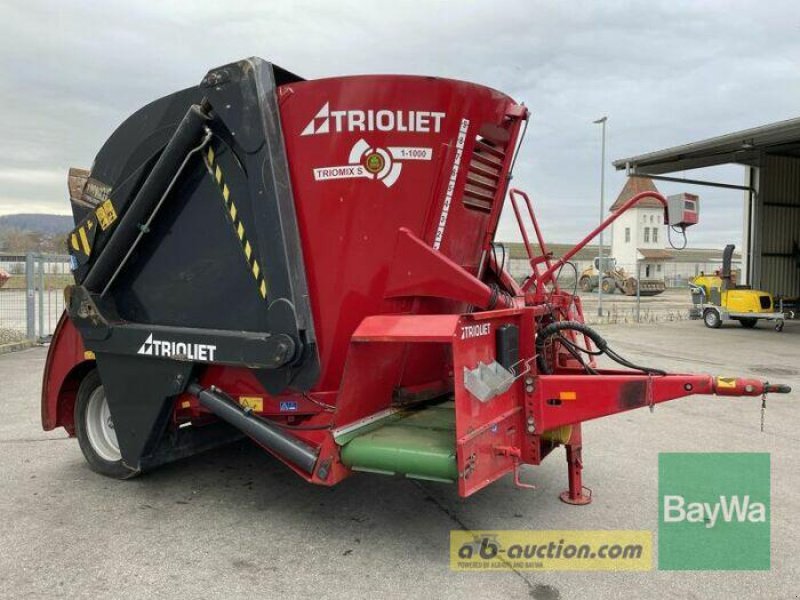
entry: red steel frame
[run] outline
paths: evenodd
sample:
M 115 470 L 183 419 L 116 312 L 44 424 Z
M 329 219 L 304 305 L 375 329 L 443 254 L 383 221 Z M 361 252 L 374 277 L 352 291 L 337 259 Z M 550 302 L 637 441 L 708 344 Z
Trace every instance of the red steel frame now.
M 562 348 L 551 357 L 554 374 L 537 372 L 535 342 L 538 329 L 554 321 L 583 321 L 580 299 L 558 287 L 557 271 L 602 230 L 646 196 L 667 204 L 662 195 L 646 191 L 630 199 L 562 257 L 556 260 L 548 251 L 529 196 L 515 189 L 509 195 L 529 258 L 532 274 L 521 287 L 492 259 L 492 243 L 502 207 L 514 151 L 527 110 L 500 93 L 461 82 L 371 76 L 303 82 L 280 88 L 281 113 L 290 163 L 312 299 L 325 298 L 314 305 L 323 369 L 320 383 L 308 393 L 288 392 L 273 397 L 266 393 L 248 368 L 213 365 L 203 369 L 199 382 L 204 388 L 214 385 L 234 397 L 257 397 L 263 402 L 254 412 L 267 419 L 292 426 L 291 433 L 319 450 L 317 466 L 310 476 L 278 456 L 307 481 L 333 486 L 352 473 L 340 460 L 334 432 L 391 408 L 397 391 L 420 398 L 452 393 L 455 402 L 458 493 L 467 497 L 510 472 L 518 484 L 520 464 L 538 465 L 554 448 L 565 445 L 569 486 L 560 498 L 579 505 L 591 501 L 582 482 L 582 422 L 694 394 L 760 396 L 772 388 L 756 379 L 716 379 L 707 375 L 648 375 L 633 371 L 602 370 L 590 375 Z M 399 185 L 390 189 L 355 187 L 350 181 L 325 183 L 327 192 L 319 195 L 309 167 L 333 164 L 331 142 L 320 144 L 312 137 L 293 137 L 319 109 L 320 98 L 359 98 L 390 87 L 406 94 L 411 105 L 432 86 L 447 111 L 461 105 L 475 125 L 459 134 L 457 124 L 426 141 L 440 157 L 436 163 L 408 165 L 407 185 L 419 184 L 416 196 Z M 454 230 L 438 251 L 432 247 L 441 205 L 437 203 L 455 183 L 446 181 L 458 141 L 490 135 L 504 143 L 506 151 L 496 174 L 497 187 L 489 212 L 483 215 L 457 202 L 467 182 L 466 167 L 457 176 L 448 226 Z M 63 426 L 73 435 L 72 411 L 79 383 L 94 364 L 72 323 L 64 315 L 55 333 L 44 374 L 41 417 L 45 430 Z M 520 332 L 519 363 L 511 388 L 486 402 L 479 401 L 464 386 L 464 371 L 496 359 L 495 331 L 502 325 L 515 325 Z M 212 418 L 187 392 L 175 399 L 173 423 L 203 424 Z M 343 270 L 329 249 L 341 243 L 343 231 L 347 233 L 352 269 Z M 525 203 L 541 253 L 534 253 L 520 208 L 520 199 Z M 362 134 L 342 134 L 336 143 L 342 156 Z M 375 204 L 378 189 L 387 201 L 365 217 L 358 202 Z M 377 146 L 395 143 L 387 137 L 372 136 L 370 142 Z M 287 399 L 298 407 L 288 416 L 279 407 Z M 463 166 L 482 159 L 466 148 Z M 368 229 L 350 231 L 363 221 Z M 467 335 L 479 325 L 480 336 Z M 374 284 L 379 272 L 382 286 Z
M 392 394 L 410 346 L 429 345 L 452 357 L 447 373 L 427 387 L 434 389 L 453 389 L 456 408 L 456 437 L 459 494 L 467 497 L 506 474 L 514 471 L 517 483 L 519 464 L 539 464 L 560 442 L 565 446 L 569 486 L 560 499 L 573 504 L 585 504 L 592 500 L 582 482 L 582 451 L 581 422 L 694 394 L 716 394 L 732 396 L 760 396 L 770 389 L 758 379 L 725 380 L 722 388 L 711 375 L 670 374 L 665 376 L 647 375 L 629 371 L 599 369 L 597 375 L 586 375 L 566 353 L 558 357 L 558 372 L 550 375 L 536 373 L 534 341 L 539 320 L 561 312 L 561 318 L 583 321 L 580 303 L 568 293 L 560 290 L 553 277 L 560 265 L 591 240 L 599 228 L 558 261 L 551 260 L 536 223 L 536 235 L 544 254 L 531 257 L 532 269 L 543 263 L 548 269 L 530 279 L 522 289 L 536 288 L 534 292 L 523 292 L 527 305 L 463 314 L 413 315 L 378 315 L 365 318 L 352 335 L 340 391 L 295 397 L 302 404 L 298 412 L 305 426 L 330 425 L 334 428 L 355 423 L 390 407 Z M 520 358 L 525 366 L 509 390 L 485 404 L 476 400 L 464 386 L 462 371 L 495 360 L 494 330 L 509 323 L 520 327 Z M 69 408 L 77 387 L 75 373 L 64 373 L 67 364 L 86 365 L 83 360 L 47 362 L 42 419 L 47 429 L 63 424 L 71 431 Z M 318 484 L 333 485 L 351 473 L 338 459 L 338 448 L 329 430 L 298 431 L 298 436 L 319 447 L 324 479 L 318 470 L 310 478 L 287 462 L 299 474 Z M 424 245 L 417 245 L 419 253 L 403 252 L 411 264 L 427 259 L 443 270 L 435 278 L 436 286 L 463 285 L 477 304 L 485 303 L 484 284 L 465 275 Z M 235 390 L 235 395 L 264 394 L 246 370 L 219 367 L 208 369 L 200 384 Z M 69 320 L 62 318 L 53 344 L 84 359 L 83 344 Z M 192 396 L 185 394 L 176 401 L 176 420 L 195 419 L 205 414 Z M 463 334 L 464 328 L 477 323 L 489 324 L 486 336 L 470 338 Z M 603 223 L 605 227 L 644 196 L 659 197 L 648 191 L 633 198 Z M 518 215 L 516 196 L 522 196 L 530 208 L 530 201 L 524 193 L 512 189 L 512 203 Z M 275 408 L 263 411 L 264 416 L 279 417 Z M 382 399 L 381 403 L 364 403 L 364 397 Z M 399 232 L 402 241 L 411 235 L 406 231 Z M 325 410 L 322 405 L 335 406 L 335 411 Z M 547 296 L 547 303 L 534 300 Z M 449 268 L 456 276 L 446 277 Z

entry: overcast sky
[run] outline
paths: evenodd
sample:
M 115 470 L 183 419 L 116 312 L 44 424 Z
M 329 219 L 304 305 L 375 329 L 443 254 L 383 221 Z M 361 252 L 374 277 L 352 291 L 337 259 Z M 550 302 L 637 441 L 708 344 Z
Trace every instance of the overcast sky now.
M 600 128 L 591 121 L 608 114 L 607 207 L 622 187 L 625 175 L 612 171 L 611 160 L 800 115 L 800 11 L 796 2 L 670 1 L 660 2 L 356 2 L 265 2 L 49 2 L 4 0 L 0 6 L 3 34 L 0 38 L 0 125 L 4 149 L 0 173 L 0 214 L 23 212 L 69 212 L 65 177 L 69 166 L 90 166 L 98 148 L 124 118 L 150 100 L 199 82 L 209 68 L 256 54 L 307 78 L 364 73 L 409 73 L 452 77 L 490 85 L 529 105 L 534 117 L 516 167 L 515 184 L 534 195 L 546 237 L 557 242 L 576 241 L 599 220 Z M 742 192 L 659 183 L 662 192 L 692 191 L 702 196 L 702 223 L 689 232 L 691 246 L 715 247 L 741 240 Z M 743 181 L 742 167 L 729 167 L 686 174 L 737 183 Z M 499 238 L 516 239 L 514 225 L 505 213 Z

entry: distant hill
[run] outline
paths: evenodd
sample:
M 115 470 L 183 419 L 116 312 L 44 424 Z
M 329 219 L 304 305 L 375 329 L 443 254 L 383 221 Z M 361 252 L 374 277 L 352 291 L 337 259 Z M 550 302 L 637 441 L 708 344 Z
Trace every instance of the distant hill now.
M 5 229 L 15 229 L 34 232 L 47 236 L 55 236 L 65 234 L 72 230 L 74 226 L 72 217 L 68 215 L 44 214 L 15 214 L 11 215 L 0 216 L 0 230 Z

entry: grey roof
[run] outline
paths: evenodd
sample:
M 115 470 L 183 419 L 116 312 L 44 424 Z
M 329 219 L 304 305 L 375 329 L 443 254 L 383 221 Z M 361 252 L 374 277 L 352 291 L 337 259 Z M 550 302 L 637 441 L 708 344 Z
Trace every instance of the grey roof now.
M 519 242 L 502 242 L 508 252 L 508 257 L 515 259 L 527 259 L 527 255 L 524 248 L 523 244 Z M 591 260 L 598 256 L 599 245 L 590 244 L 579 251 L 573 260 Z M 553 243 L 547 244 L 547 250 L 553 254 L 556 258 L 562 256 L 574 246 L 575 244 Z M 533 252 L 538 255 L 540 252 L 539 244 L 533 243 Z M 604 255 L 608 255 L 610 251 L 610 244 L 604 244 Z M 502 254 L 499 250 L 498 259 L 502 259 Z
M 619 170 L 628 168 L 634 173 L 655 175 L 728 163 L 755 165 L 761 152 L 785 156 L 800 157 L 800 117 L 731 133 L 687 144 L 613 161 L 613 165 Z
M 722 248 L 688 248 L 681 250 L 667 248 L 659 251 L 664 253 L 663 259 L 683 263 L 722 262 Z M 519 259 L 526 259 L 527 255 L 522 243 L 516 242 L 502 242 L 508 253 L 508 258 Z M 588 245 L 577 254 L 574 260 L 591 260 L 598 256 L 599 245 Z M 547 245 L 549 251 L 557 258 L 563 255 L 572 248 L 572 244 L 555 243 Z M 610 245 L 604 245 L 604 256 L 608 256 L 610 252 Z M 737 251 L 733 256 L 733 260 L 737 261 L 741 260 L 741 253 Z M 534 244 L 534 252 L 539 253 L 538 244 Z M 502 261 L 502 251 L 498 250 L 498 259 Z
M 642 248 L 637 248 L 637 250 L 645 259 L 650 260 L 672 260 L 677 257 L 669 251 L 665 249 L 655 248 L 656 249 Z
M 682 262 L 686 263 L 691 262 L 722 262 L 723 249 L 688 248 L 679 250 L 668 248 L 664 250 L 669 253 L 676 262 Z M 734 251 L 732 259 L 735 261 L 740 261 L 742 257 L 740 252 Z

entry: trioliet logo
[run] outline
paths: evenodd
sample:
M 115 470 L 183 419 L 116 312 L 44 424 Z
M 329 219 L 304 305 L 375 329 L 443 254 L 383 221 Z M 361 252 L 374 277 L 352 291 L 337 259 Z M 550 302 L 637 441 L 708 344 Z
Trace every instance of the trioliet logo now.
M 209 362 L 214 362 L 217 345 L 180 342 L 154 339 L 152 332 L 143 343 L 137 352 L 140 355 L 189 360 L 195 360 Z
M 460 339 L 463 340 L 479 337 L 486 336 L 491 333 L 491 324 L 487 322 L 471 325 L 463 325 L 461 328 L 461 334 Z
M 301 132 L 301 136 L 346 132 L 364 132 L 379 131 L 384 132 L 439 133 L 447 113 L 434 111 L 375 109 L 361 110 L 343 109 L 330 110 L 330 102 L 326 102 Z

